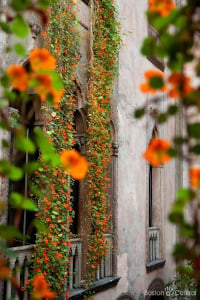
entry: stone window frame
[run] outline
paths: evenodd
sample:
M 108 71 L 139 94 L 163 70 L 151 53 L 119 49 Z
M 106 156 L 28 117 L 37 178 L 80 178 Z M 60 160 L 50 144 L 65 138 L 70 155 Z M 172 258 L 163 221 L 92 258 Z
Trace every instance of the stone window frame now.
M 161 224 L 156 224 L 156 227 L 153 221 L 153 185 L 151 188 L 152 190 L 150 191 L 150 183 L 153 184 L 153 172 L 150 173 L 150 169 L 153 171 L 154 168 L 156 171 L 163 169 L 163 165 L 157 167 L 153 167 L 148 164 L 149 171 L 148 176 L 148 185 L 149 187 L 148 192 L 149 190 L 148 199 L 148 221 L 147 236 L 147 240 L 148 246 L 146 270 L 148 272 L 154 271 L 155 269 L 162 268 L 165 264 L 165 260 L 161 258 L 162 254 L 162 242 L 161 233 L 162 235 L 161 228 Z M 152 133 L 150 141 L 154 138 L 159 137 L 159 131 L 156 122 L 155 123 L 152 132 Z M 151 235 L 156 235 L 155 240 L 159 239 L 157 244 L 156 242 L 150 240 L 150 234 L 151 230 L 156 232 L 151 233 L 153 234 Z M 154 246 L 158 246 L 153 251 L 156 257 L 153 260 L 151 256 L 154 256 L 152 252 L 152 246 L 154 249 Z M 151 206 L 150 203 L 150 199 L 151 201 Z M 151 213 L 150 211 L 151 208 Z

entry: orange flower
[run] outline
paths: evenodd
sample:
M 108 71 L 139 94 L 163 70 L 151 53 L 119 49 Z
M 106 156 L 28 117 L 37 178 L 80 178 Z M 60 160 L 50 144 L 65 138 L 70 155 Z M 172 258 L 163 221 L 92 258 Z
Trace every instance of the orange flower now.
M 171 146 L 170 142 L 164 139 L 159 138 L 155 138 L 151 140 L 148 147 L 143 155 L 144 158 L 153 166 L 158 166 L 171 160 L 171 158 L 169 154 L 168 155 L 168 151 L 171 147 Z
M 30 52 L 29 57 L 30 62 L 32 70 L 35 71 L 42 70 L 40 69 L 47 70 L 54 70 L 56 66 L 56 61 L 55 59 L 46 48 L 41 48 L 39 49 L 35 49 Z
M 28 82 L 29 78 L 25 68 L 23 66 L 17 65 L 11 65 L 7 70 L 6 72 L 9 78 L 10 83 L 13 88 L 19 91 L 25 91 L 28 87 Z
M 149 8 L 148 10 L 152 12 L 156 12 L 157 13 L 164 17 L 168 16 L 172 10 L 176 8 L 176 6 L 173 0 L 149 0 Z
M 190 84 L 190 78 L 187 76 L 183 74 L 174 73 L 172 74 L 171 74 L 168 80 L 171 85 L 171 89 L 169 89 L 169 97 L 174 98 L 178 98 L 184 96 L 186 96 L 194 90 L 194 89 Z
M 0 259 L 0 278 L 1 280 L 6 279 L 8 279 L 10 276 L 10 272 L 9 268 L 4 265 L 4 260 L 2 259 Z
M 52 95 L 53 100 L 54 104 L 58 104 L 60 100 L 64 93 L 64 89 L 58 90 L 58 91 L 53 88 L 53 80 L 51 75 L 46 73 L 44 74 L 33 74 L 32 79 L 39 83 L 38 84 L 35 88 L 36 92 L 40 95 L 41 101 L 45 101 L 47 99 L 48 95 Z
M 74 179 L 79 180 L 83 179 L 85 177 L 88 170 L 88 164 L 85 158 L 79 154 L 76 150 L 72 149 L 73 150 L 64 150 L 61 154 L 61 161 L 64 167 L 64 168 Z
M 190 182 L 192 187 L 195 188 L 200 188 L 200 168 L 191 168 L 189 172 Z
M 50 291 L 49 288 L 48 283 L 47 283 L 45 278 L 43 274 L 39 274 L 35 276 L 33 280 L 33 290 L 32 294 L 31 299 L 43 299 L 41 298 L 55 299 L 56 296 L 55 296 L 54 292 Z
M 164 81 L 164 76 L 162 72 L 157 70 L 147 70 L 144 75 L 146 80 L 146 82 L 142 83 L 140 86 L 140 88 L 141 92 L 145 93 L 149 93 L 148 92 L 153 94 L 157 92 L 158 90 L 163 91 L 167 90 L 166 89 L 165 83 L 161 88 L 157 89 L 158 88 L 152 88 L 150 85 L 151 80 L 154 78 L 159 78 Z

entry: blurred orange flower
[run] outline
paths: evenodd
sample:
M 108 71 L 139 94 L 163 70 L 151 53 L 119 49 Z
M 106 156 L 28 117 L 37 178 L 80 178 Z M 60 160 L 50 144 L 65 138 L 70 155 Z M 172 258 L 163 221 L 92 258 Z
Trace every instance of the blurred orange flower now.
M 149 8 L 148 10 L 152 12 L 156 12 L 157 13 L 164 17 L 168 16 L 172 10 L 176 8 L 176 6 L 173 0 L 149 0 Z
M 56 295 L 51 291 L 49 289 L 48 283 L 47 283 L 45 278 L 43 274 L 39 274 L 35 276 L 33 280 L 33 291 L 31 297 L 31 299 L 41 299 L 46 298 L 51 299 L 55 299 Z
M 165 84 L 163 84 L 162 88 L 157 89 L 150 86 L 150 81 L 154 78 L 161 78 L 163 81 L 164 82 L 164 75 L 161 71 L 155 70 L 149 70 L 144 73 L 144 74 L 146 81 L 140 85 L 140 88 L 141 92 L 146 93 L 150 93 L 154 94 L 155 93 L 159 90 L 164 92 L 166 89 L 166 88 Z
M 40 49 L 35 49 L 30 52 L 29 57 L 30 62 L 32 70 L 35 71 L 42 70 L 40 69 L 47 70 L 54 70 L 56 66 L 56 61 L 55 59 L 46 48 L 38 48 Z
M 178 98 L 184 96 L 186 96 L 194 90 L 195 89 L 191 86 L 190 81 L 191 81 L 189 77 L 183 74 L 176 73 L 172 73 L 169 78 L 168 80 L 171 85 L 171 88 L 170 88 L 168 93 L 170 98 Z
M 32 75 L 32 79 L 39 83 L 38 84 L 35 88 L 36 92 L 40 95 L 41 101 L 45 101 L 47 99 L 48 95 L 52 95 L 53 101 L 56 106 L 59 102 L 64 93 L 64 89 L 63 88 L 59 90 L 58 91 L 53 88 L 53 81 L 51 76 L 52 75 L 44 73 L 46 74 L 34 74 Z
M 28 84 L 29 78 L 28 74 L 23 66 L 17 65 L 13 65 L 9 66 L 6 72 L 9 78 L 10 83 L 13 88 L 19 91 L 24 91 L 28 88 Z
M 9 268 L 4 265 L 4 260 L 2 259 L 0 259 L 0 278 L 1 280 L 6 279 L 8 279 L 10 276 L 10 272 Z
M 171 158 L 169 154 L 168 155 L 168 151 L 171 147 L 171 143 L 168 141 L 164 139 L 159 138 L 155 138 L 151 140 L 148 147 L 144 153 L 143 156 L 152 166 L 158 166 L 171 160 Z
M 193 188 L 200 188 L 200 168 L 191 168 L 189 172 L 190 183 Z
M 85 177 L 88 170 L 88 164 L 85 158 L 79 154 L 76 150 L 72 149 L 73 150 L 64 150 L 61 154 L 61 161 L 64 167 L 64 168 L 74 179 L 79 180 L 83 179 Z

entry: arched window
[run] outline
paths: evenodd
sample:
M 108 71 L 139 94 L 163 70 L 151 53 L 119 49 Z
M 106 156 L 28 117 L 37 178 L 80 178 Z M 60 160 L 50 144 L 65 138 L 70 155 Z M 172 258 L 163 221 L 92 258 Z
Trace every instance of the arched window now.
M 71 180 L 71 198 L 73 211 L 74 213 L 73 217 L 73 221 L 70 229 L 72 234 L 76 234 L 81 233 L 82 223 L 81 217 L 83 209 L 84 209 L 85 191 L 85 186 L 84 181 L 80 181 L 72 179 Z M 75 142 L 73 148 L 81 154 L 84 155 L 85 153 L 85 133 L 86 129 L 85 116 L 83 109 L 77 109 L 74 114 L 74 120 L 75 132 L 74 136 Z
M 155 169 L 150 165 L 149 166 L 149 227 L 153 227 L 155 225 L 154 222 L 156 220 L 153 220 L 153 200 L 155 193 L 155 189 L 158 187 L 153 185 L 156 185 L 156 177 L 159 176 L 157 170 Z M 152 132 L 152 139 L 153 139 L 159 136 L 159 133 L 157 128 L 156 125 L 155 125 Z

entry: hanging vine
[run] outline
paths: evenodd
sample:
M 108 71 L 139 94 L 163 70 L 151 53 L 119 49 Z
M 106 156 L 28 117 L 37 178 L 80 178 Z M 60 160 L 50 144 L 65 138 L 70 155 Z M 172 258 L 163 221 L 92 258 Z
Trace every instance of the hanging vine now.
M 35 185 L 40 190 L 38 202 L 39 210 L 37 217 L 39 228 L 36 240 L 36 252 L 34 260 L 34 274 L 42 273 L 56 295 L 56 299 L 68 299 L 70 292 L 67 288 L 67 284 L 70 273 L 70 261 L 71 263 L 70 250 L 71 246 L 70 239 L 70 225 L 72 221 L 73 210 L 71 205 L 70 184 L 70 177 L 59 167 L 54 168 L 44 165 L 37 173 L 36 171 Z M 58 154 L 63 150 L 72 148 L 74 131 L 73 120 L 73 116 L 76 106 L 75 100 L 73 96 L 74 88 L 75 72 L 77 65 L 78 56 L 76 51 L 79 45 L 79 35 L 77 29 L 77 23 L 75 13 L 75 2 L 70 0 L 63 1 L 52 1 L 51 7 L 47 9 L 49 20 L 47 31 L 42 33 L 45 38 L 46 46 L 56 58 L 57 62 L 57 68 L 62 78 L 65 90 L 65 94 L 58 107 L 48 106 L 43 107 L 45 118 L 45 129 L 48 137 Z
M 120 44 L 119 23 L 117 19 L 117 11 L 116 6 L 112 0 L 90 0 L 91 17 L 90 62 L 88 96 L 88 132 L 87 136 L 88 146 L 87 156 L 90 164 L 88 175 L 88 193 L 89 201 L 88 214 L 90 226 L 89 239 L 87 268 L 88 282 L 91 283 L 95 277 L 96 271 L 101 260 L 106 254 L 108 245 L 106 244 L 105 235 L 110 229 L 109 221 L 111 216 L 107 194 L 110 182 L 108 171 L 111 154 L 111 129 L 110 125 L 111 117 L 111 97 L 113 90 L 114 81 L 117 75 L 117 60 Z

